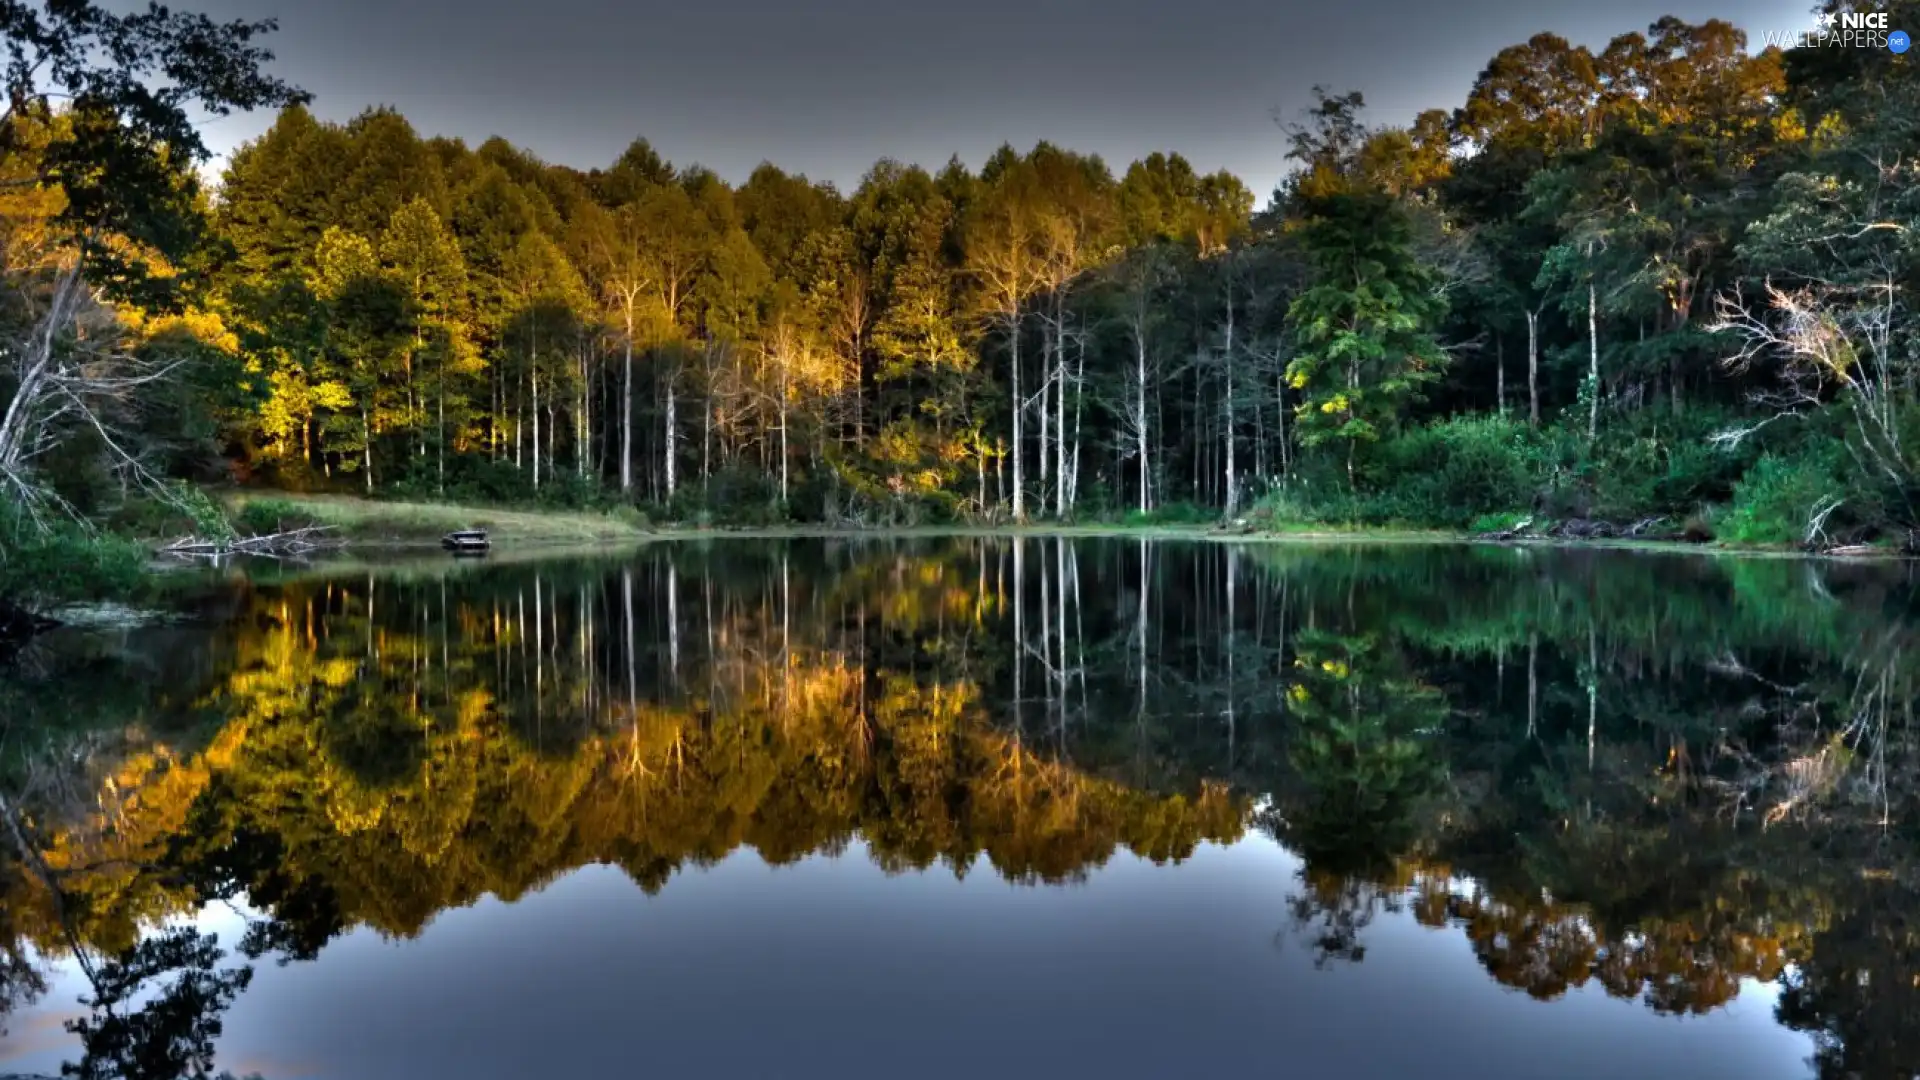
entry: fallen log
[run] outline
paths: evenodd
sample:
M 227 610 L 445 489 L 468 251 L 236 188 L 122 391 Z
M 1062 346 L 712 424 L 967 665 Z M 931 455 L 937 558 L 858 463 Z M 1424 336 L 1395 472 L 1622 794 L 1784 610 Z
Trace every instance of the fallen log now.
M 333 526 L 312 526 L 278 533 L 240 538 L 210 540 L 198 537 L 186 537 L 160 549 L 160 553 L 180 557 L 218 557 L 243 554 L 276 557 L 298 557 L 319 551 L 336 549 L 343 546 L 343 542 L 325 535 L 333 530 Z
M 1533 525 L 1533 518 L 1527 518 L 1506 529 L 1489 531 L 1478 534 L 1475 539 L 1482 542 L 1502 543 L 1511 542 L 1529 534 Z

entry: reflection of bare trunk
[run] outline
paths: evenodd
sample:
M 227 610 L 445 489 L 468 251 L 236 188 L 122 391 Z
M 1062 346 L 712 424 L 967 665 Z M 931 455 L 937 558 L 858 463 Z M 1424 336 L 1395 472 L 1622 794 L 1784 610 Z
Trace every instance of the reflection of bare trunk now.
M 544 643 L 545 639 L 542 582 L 540 575 L 536 574 L 534 580 L 535 614 L 534 618 L 535 636 L 535 668 L 536 672 L 535 699 L 536 731 L 540 730 L 543 720 L 544 668 Z M 538 458 L 536 441 L 535 455 L 536 467 Z
M 668 587 L 667 591 L 668 609 L 667 615 L 669 635 L 669 672 L 675 686 L 677 687 L 680 664 L 679 622 L 677 611 L 677 569 L 670 555 L 668 562 Z
M 1232 768 L 1236 743 L 1237 730 L 1235 711 L 1235 675 L 1236 575 L 1238 556 L 1238 548 L 1229 548 L 1227 554 L 1226 595 L 1227 622 L 1225 640 L 1227 667 L 1227 689 L 1226 718 L 1228 733 L 1228 768 Z
M 1597 635 L 1595 625 L 1590 621 L 1589 633 L 1588 695 L 1589 699 L 1588 754 L 1590 772 L 1594 766 L 1596 735 L 1598 670 L 1597 665 Z
M 1068 690 L 1068 640 L 1067 627 L 1068 581 L 1066 569 L 1066 538 L 1056 538 L 1056 571 L 1058 579 L 1057 623 L 1058 661 L 1056 668 L 1056 677 L 1059 683 L 1059 712 L 1057 722 L 1063 745 L 1065 736 Z
M 1148 609 L 1149 554 L 1148 541 L 1144 537 L 1139 540 L 1139 568 L 1136 631 L 1138 641 L 1136 674 L 1138 680 L 1136 725 L 1144 742 L 1147 705 Z
M 625 634 L 625 654 L 628 688 L 628 704 L 630 720 L 637 726 L 638 712 L 637 678 L 635 660 L 635 629 L 632 568 L 624 568 L 622 574 Z
M 791 599 L 789 561 L 788 553 L 783 549 L 781 561 L 781 597 L 782 683 L 782 716 L 783 722 L 788 718 L 791 687 L 792 660 L 790 630 L 790 605 Z
M 1012 603 L 1014 618 L 1014 688 L 1015 732 L 1023 732 L 1023 688 L 1024 652 L 1026 645 L 1024 634 L 1024 564 L 1023 560 L 1024 538 L 1016 536 L 1013 541 L 1014 585 Z M 1015 491 L 1017 500 L 1019 490 L 1016 484 Z M 1016 473 L 1018 467 L 1016 451 Z
M 1537 668 L 1538 636 L 1535 632 L 1529 634 L 1528 665 L 1528 719 L 1527 734 L 1529 738 L 1534 737 L 1537 729 L 1537 705 L 1538 691 Z
M 1043 664 L 1043 677 L 1045 682 L 1046 704 L 1045 717 L 1050 720 L 1053 714 L 1055 681 L 1052 661 L 1053 653 L 1052 637 L 1053 609 L 1051 594 L 1052 578 L 1046 558 L 1047 541 L 1043 538 L 1040 542 L 1040 559 L 1039 568 L 1041 576 L 1039 614 L 1041 622 L 1041 647 L 1039 651 Z

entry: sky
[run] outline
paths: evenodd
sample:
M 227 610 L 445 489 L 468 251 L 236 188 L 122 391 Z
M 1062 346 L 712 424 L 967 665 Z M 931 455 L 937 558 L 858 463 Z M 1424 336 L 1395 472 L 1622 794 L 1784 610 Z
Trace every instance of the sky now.
M 974 167 L 1004 141 L 1023 151 L 1040 139 L 1104 157 L 1115 172 L 1155 149 L 1182 153 L 1201 171 L 1228 168 L 1263 200 L 1286 170 L 1284 135 L 1274 119 L 1298 115 L 1317 85 L 1364 92 L 1373 123 L 1404 123 L 1424 107 L 1454 108 L 1496 50 L 1546 30 L 1596 48 L 1667 13 L 1688 19 L 1727 18 L 1747 31 L 1756 50 L 1764 32 L 1810 28 L 1812 0 L 1377 0 L 1373 3 L 1286 0 L 674 0 L 180 0 L 173 5 L 223 18 L 279 18 L 276 71 L 314 94 L 316 114 L 343 121 L 373 105 L 396 106 L 423 134 L 460 136 L 473 145 L 497 134 L 549 161 L 585 169 L 609 164 L 634 137 L 645 137 L 675 165 L 702 164 L 738 182 L 763 160 L 849 190 L 881 156 L 936 168 L 956 153 Z M 256 114 L 209 122 L 202 131 L 217 155 L 261 133 L 273 118 Z

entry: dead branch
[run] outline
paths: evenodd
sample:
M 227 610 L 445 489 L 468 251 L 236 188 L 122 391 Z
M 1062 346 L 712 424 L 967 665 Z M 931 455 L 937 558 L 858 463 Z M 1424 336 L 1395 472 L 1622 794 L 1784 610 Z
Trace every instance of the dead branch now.
M 249 537 L 226 539 L 183 538 L 160 549 L 160 553 L 180 557 L 220 557 L 230 555 L 258 555 L 274 557 L 292 556 L 297 557 L 325 550 L 334 550 L 344 546 L 344 542 L 325 535 L 333 530 L 334 526 L 313 526 L 289 531 Z

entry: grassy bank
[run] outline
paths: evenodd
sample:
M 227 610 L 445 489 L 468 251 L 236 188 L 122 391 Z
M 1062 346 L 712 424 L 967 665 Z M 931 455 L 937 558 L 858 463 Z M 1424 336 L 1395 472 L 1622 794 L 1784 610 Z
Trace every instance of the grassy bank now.
M 517 548 L 581 547 L 632 542 L 653 534 L 637 513 L 552 510 L 518 510 L 436 503 L 374 500 L 342 495 L 291 495 L 275 493 L 232 493 L 223 498 L 231 518 L 243 532 L 261 533 L 317 525 L 330 527 L 348 544 L 359 547 L 405 547 L 436 546 L 446 532 L 483 528 L 497 544 Z
M 485 528 L 496 543 L 496 556 L 531 549 L 548 553 L 563 549 L 584 549 L 666 538 L 748 538 L 968 536 L 1007 535 L 1211 539 L 1257 542 L 1467 542 L 1480 530 L 1275 519 L 1259 512 L 1232 527 L 1210 520 L 1132 516 L 1108 522 L 866 527 L 800 524 L 737 526 L 654 525 L 637 512 L 545 509 L 532 510 L 440 503 L 373 500 L 347 495 L 299 495 L 261 492 L 228 494 L 221 500 L 241 532 L 261 532 L 316 524 L 330 526 L 355 549 L 437 548 L 440 537 L 451 530 Z M 1705 553 L 1804 554 L 1792 545 L 1744 543 L 1725 539 L 1698 543 L 1655 539 L 1561 538 L 1539 535 L 1513 541 L 1520 546 L 1578 546 Z

